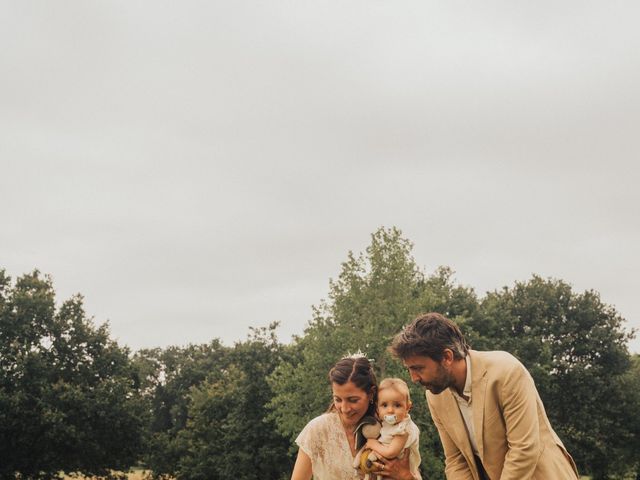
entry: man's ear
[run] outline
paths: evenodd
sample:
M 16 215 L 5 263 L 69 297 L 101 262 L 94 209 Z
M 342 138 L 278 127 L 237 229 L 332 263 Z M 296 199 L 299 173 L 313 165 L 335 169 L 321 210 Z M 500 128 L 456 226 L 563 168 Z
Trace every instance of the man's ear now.
M 443 354 L 441 362 L 445 365 L 449 366 L 453 363 L 454 359 L 455 358 L 452 350 L 448 348 L 443 349 Z

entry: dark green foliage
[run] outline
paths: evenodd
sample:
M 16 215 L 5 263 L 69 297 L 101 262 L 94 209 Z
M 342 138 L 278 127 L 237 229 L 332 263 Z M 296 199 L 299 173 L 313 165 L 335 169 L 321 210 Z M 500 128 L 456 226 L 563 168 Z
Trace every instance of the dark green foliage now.
M 288 452 L 289 442 L 277 432 L 274 422 L 266 418 L 266 405 L 273 395 L 266 379 L 280 361 L 282 346 L 278 344 L 275 335 L 275 323 L 268 328 L 254 329 L 252 335 L 246 342 L 238 343 L 230 350 L 221 378 L 210 379 L 202 385 L 191 390 L 191 406 L 188 424 L 183 436 L 190 450 L 180 462 L 179 478 L 198 480 L 238 478 L 247 480 L 276 479 L 286 477 L 292 466 Z
M 142 350 L 136 353 L 133 360 L 137 370 L 140 387 L 144 396 L 149 414 L 149 420 L 146 452 L 144 456 L 145 464 L 155 472 L 156 476 L 167 475 L 175 476 L 178 471 L 178 462 L 186 454 L 187 448 L 180 435 L 187 425 L 190 397 L 190 389 L 201 384 L 208 378 L 219 378 L 222 374 L 221 369 L 228 351 L 217 339 L 208 344 L 200 345 L 190 345 L 186 347 L 170 347 L 163 349 Z
M 109 339 L 107 325 L 95 327 L 85 315 L 80 295 L 68 300 L 56 311 L 54 291 L 49 277 L 42 278 L 37 271 L 19 278 L 13 287 L 5 273 L 0 270 L 0 459 L 0 478 L 12 478 L 18 472 L 22 478 L 52 478 L 61 470 L 107 475 L 107 469 L 126 469 L 137 460 L 141 446 L 141 405 L 133 385 L 133 378 L 127 351 Z
M 613 308 L 602 303 L 597 293 L 590 291 L 579 294 L 574 293 L 569 285 L 559 280 L 547 280 L 534 276 L 531 280 L 488 294 L 482 302 L 479 313 L 468 325 L 481 334 L 478 341 L 483 349 L 498 349 L 510 351 L 525 364 L 533 376 L 553 426 L 577 462 L 580 470 L 593 475 L 594 479 L 604 479 L 611 475 L 622 475 L 640 459 L 640 444 L 636 435 L 638 423 L 630 420 L 638 416 L 638 395 L 628 387 L 630 359 L 626 344 L 632 335 L 623 329 L 623 320 Z
M 617 386 L 620 390 L 620 404 L 611 406 L 615 409 L 612 413 L 613 418 L 613 422 L 618 430 L 623 432 L 623 437 L 619 441 L 620 447 L 619 452 L 620 458 L 624 459 L 626 469 L 632 476 L 632 478 L 640 478 L 640 354 L 634 354 L 631 359 L 631 367 L 620 378 Z
M 248 341 L 236 343 L 232 348 L 222 346 L 217 340 L 208 345 L 139 352 L 136 361 L 149 402 L 152 416 L 147 454 L 145 460 L 156 476 L 169 475 L 182 479 L 196 480 L 237 478 L 247 480 L 269 478 L 275 480 L 291 470 L 292 462 L 288 452 L 288 441 L 278 433 L 273 422 L 266 418 L 266 404 L 273 394 L 265 379 L 282 359 L 284 347 L 278 343 L 275 334 L 276 323 L 267 328 L 254 329 Z

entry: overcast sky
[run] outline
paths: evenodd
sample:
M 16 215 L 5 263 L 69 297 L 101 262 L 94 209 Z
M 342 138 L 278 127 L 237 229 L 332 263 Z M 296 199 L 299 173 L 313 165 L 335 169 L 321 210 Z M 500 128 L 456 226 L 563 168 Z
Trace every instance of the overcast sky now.
M 441 2 L 342 1 L 0 1 L 0 264 L 13 278 L 36 268 L 51 275 L 60 301 L 79 291 L 86 297 L 86 310 L 99 323 L 109 320 L 113 337 L 132 348 L 208 342 L 217 336 L 228 344 L 245 338 L 249 328 L 279 320 L 281 341 L 301 333 L 311 316 L 311 306 L 327 296 L 329 278 L 336 276 L 349 250 L 362 251 L 378 226 L 398 226 L 413 243 L 416 262 L 429 273 L 440 264 L 454 268 L 458 282 L 473 287 L 479 295 L 537 274 L 566 280 L 579 292 L 594 288 L 636 328 L 640 327 L 640 4 L 636 1 Z M 635 339 L 630 350 L 640 353 L 640 339 Z

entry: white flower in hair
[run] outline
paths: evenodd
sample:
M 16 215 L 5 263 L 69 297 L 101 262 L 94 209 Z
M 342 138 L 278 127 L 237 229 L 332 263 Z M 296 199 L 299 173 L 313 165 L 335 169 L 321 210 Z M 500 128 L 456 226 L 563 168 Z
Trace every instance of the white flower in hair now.
M 373 359 L 369 359 L 366 354 L 359 349 L 358 350 L 358 351 L 354 353 L 349 353 L 343 358 L 356 359 L 363 358 L 367 359 L 371 364 L 375 361 Z

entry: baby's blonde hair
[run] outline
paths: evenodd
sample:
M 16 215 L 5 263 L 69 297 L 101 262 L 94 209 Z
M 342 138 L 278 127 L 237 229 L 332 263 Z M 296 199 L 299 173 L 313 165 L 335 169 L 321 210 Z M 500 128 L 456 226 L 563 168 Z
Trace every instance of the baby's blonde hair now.
M 407 406 L 411 405 L 410 392 L 407 383 L 403 380 L 399 378 L 384 378 L 380 383 L 378 387 L 378 393 L 385 389 L 392 389 L 406 396 Z

